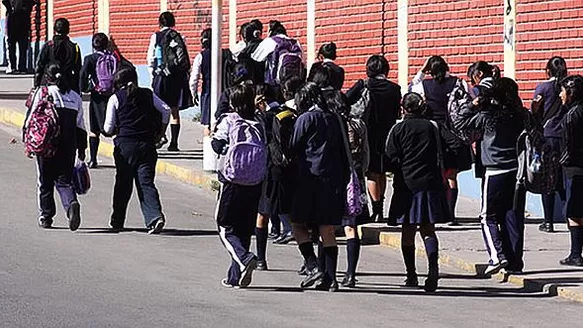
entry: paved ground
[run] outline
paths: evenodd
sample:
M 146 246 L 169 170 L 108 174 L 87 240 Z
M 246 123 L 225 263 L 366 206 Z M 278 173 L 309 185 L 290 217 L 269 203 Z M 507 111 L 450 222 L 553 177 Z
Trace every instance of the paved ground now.
M 399 327 L 449 327 L 462 325 L 466 327 L 574 327 L 580 324 L 580 304 L 549 297 L 543 292 L 532 293 L 512 285 L 482 279 L 447 267 L 443 268 L 442 288 L 434 295 L 399 287 L 404 278 L 400 255 L 395 251 L 377 246 L 364 247 L 360 269 L 359 288 L 333 293 L 298 290 L 299 278 L 295 272 L 300 260 L 297 250 L 291 246 L 270 247 L 268 254 L 272 271 L 255 274 L 253 286 L 247 290 L 223 289 L 219 284 L 229 261 L 216 235 L 212 218 L 214 194 L 162 177 L 158 179 L 165 211 L 169 219 L 168 230 L 158 237 L 145 234 L 136 202 L 132 202 L 128 222 L 131 231 L 113 234 L 104 229 L 108 220 L 114 170 L 109 165 L 91 172 L 94 184 L 90 194 L 81 198 L 83 214 L 82 228 L 76 233 L 69 232 L 61 213 L 53 230 L 42 230 L 36 227 L 35 175 L 34 162 L 22 156 L 21 144 L 8 144 L 8 140 L 17 134 L 17 130 L 4 128 L 0 132 L 0 213 L 4 213 L 3 227 L 0 231 L 0 323 L 5 327 L 252 327 L 376 327 L 380 325 Z M 339 270 L 345 269 L 344 249 L 342 246 Z M 424 261 L 419 261 L 420 272 L 425 271 Z

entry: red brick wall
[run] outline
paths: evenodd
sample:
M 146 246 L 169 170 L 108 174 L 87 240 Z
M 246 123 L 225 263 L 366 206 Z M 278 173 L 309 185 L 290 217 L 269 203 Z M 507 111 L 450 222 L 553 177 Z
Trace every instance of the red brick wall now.
M 504 50 L 503 40 L 504 22 L 504 0 L 498 0 L 462 0 L 409 0 L 409 7 L 409 63 L 410 67 L 409 71 L 410 79 L 419 70 L 429 56 L 434 55 L 442 55 L 449 64 L 452 73 L 465 79 L 468 66 L 478 60 L 483 60 L 499 65 L 503 70 Z
M 542 0 L 519 0 L 517 8 L 518 12 L 517 19 L 517 81 L 521 87 L 523 99 L 528 100 L 532 98 L 534 89 L 537 83 L 547 79 L 545 72 L 546 63 L 553 56 L 560 56 L 566 59 L 570 74 L 583 74 L 583 1 L 573 0 L 546 1 Z
M 160 4 L 159 0 L 142 0 L 138 1 L 118 0 L 110 0 L 110 33 L 123 54 L 136 65 L 141 65 L 146 64 L 146 58 L 149 41 L 151 34 L 158 30 L 158 19 L 160 12 Z
M 70 35 L 73 37 L 88 36 L 93 35 L 96 31 L 98 27 L 98 19 L 97 0 L 86 0 L 82 1 L 78 0 L 54 0 L 54 6 L 53 10 L 54 14 L 54 20 L 61 18 L 66 18 L 69 20 L 71 27 L 71 31 Z

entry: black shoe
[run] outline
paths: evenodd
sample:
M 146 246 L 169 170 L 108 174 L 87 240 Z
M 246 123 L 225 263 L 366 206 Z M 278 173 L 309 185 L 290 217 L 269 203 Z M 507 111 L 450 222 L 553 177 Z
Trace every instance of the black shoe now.
M 302 264 L 302 265 L 298 271 L 298 275 L 305 276 L 307 276 L 309 272 L 308 271 L 307 266 L 306 268 L 305 264 Z
M 345 274 L 345 275 L 341 283 L 342 286 L 345 287 L 350 288 L 354 288 L 356 283 L 356 279 L 354 275 L 349 274 Z
M 302 289 L 305 288 L 311 287 L 323 277 L 324 273 L 318 271 L 318 268 L 314 268 L 313 270 L 307 270 L 307 277 L 301 282 L 300 286 Z
M 574 266 L 579 267 L 583 266 L 583 258 L 579 257 L 580 258 L 573 258 L 569 256 L 569 257 L 566 258 L 559 261 L 560 264 L 566 266 Z
M 38 223 L 39 227 L 40 227 L 44 229 L 50 229 L 52 228 L 53 220 L 51 219 L 47 219 L 41 216 L 41 217 L 38 218 Z
M 389 219 L 384 217 L 382 212 L 380 213 L 374 213 L 371 217 L 371 221 L 375 223 L 389 223 Z
M 454 219 L 453 221 L 448 223 L 449 226 L 460 226 L 460 223 L 456 220 L 458 219 Z
M 243 288 L 247 287 L 251 284 L 252 280 L 253 270 L 257 269 L 258 263 L 257 259 L 253 258 L 247 265 L 245 268 L 241 273 L 241 277 L 239 281 L 239 286 Z
M 168 143 L 168 140 L 166 136 L 163 136 L 156 144 L 156 149 L 161 149 L 164 145 Z
M 542 232 L 551 233 L 555 232 L 554 231 L 554 225 L 551 223 L 546 223 L 546 222 L 539 225 L 538 230 Z
M 337 281 L 330 281 L 327 279 L 320 279 L 315 286 L 316 290 L 333 292 L 337 292 L 339 290 L 339 286 Z
M 67 215 L 69 222 L 69 228 L 71 231 L 75 231 L 79 228 L 81 220 L 80 213 L 80 205 L 77 201 L 73 201 L 71 204 L 69 209 Z
M 436 269 L 430 269 L 429 272 L 427 279 L 425 281 L 424 290 L 427 292 L 434 292 L 438 289 L 439 271 Z
M 271 231 L 268 235 L 268 239 L 273 240 L 278 239 L 280 237 L 280 233 L 278 233 Z
M 91 160 L 90 162 L 89 160 L 88 167 L 88 168 L 93 169 L 97 168 L 98 166 L 97 161 L 93 160 Z
M 417 275 L 416 274 L 414 275 L 408 275 L 405 281 L 404 287 L 411 288 L 415 288 L 419 287 L 419 283 Z
M 177 144 L 173 144 L 171 143 L 167 149 L 167 151 L 172 152 L 178 152 L 180 151 Z
M 257 266 L 256 270 L 261 271 L 268 271 L 268 266 L 266 261 L 264 260 L 258 260 L 257 262 Z
M 155 234 L 159 234 L 163 229 L 165 224 L 165 220 L 164 218 L 160 218 L 158 219 L 148 227 L 148 234 L 154 235 Z
M 283 234 L 278 238 L 273 241 L 273 244 L 277 244 L 284 245 L 289 243 L 290 242 L 295 240 L 294 236 L 290 233 L 286 233 L 288 234 Z

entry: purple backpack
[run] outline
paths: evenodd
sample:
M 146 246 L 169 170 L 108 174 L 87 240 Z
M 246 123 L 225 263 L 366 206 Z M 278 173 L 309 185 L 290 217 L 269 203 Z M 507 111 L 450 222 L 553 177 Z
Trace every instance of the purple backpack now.
M 97 61 L 96 66 L 96 76 L 97 82 L 94 90 L 101 94 L 105 95 L 109 95 L 113 94 L 114 88 L 114 77 L 117 70 L 118 62 L 117 57 L 112 53 L 108 51 L 104 52 L 99 52 L 100 55 Z
M 297 40 L 284 38 L 276 36 L 271 38 L 277 43 L 275 50 L 269 56 L 265 79 L 265 83 L 272 85 L 279 85 L 292 76 L 303 77 L 304 66 L 302 58 L 302 50 Z
M 250 122 L 239 117 L 238 114 L 233 113 L 227 118 L 232 121 L 229 130 L 229 147 L 225 156 L 225 163 L 221 173 L 226 180 L 235 184 L 247 186 L 253 186 L 262 182 L 265 178 L 267 167 L 267 154 L 263 130 L 258 122 Z

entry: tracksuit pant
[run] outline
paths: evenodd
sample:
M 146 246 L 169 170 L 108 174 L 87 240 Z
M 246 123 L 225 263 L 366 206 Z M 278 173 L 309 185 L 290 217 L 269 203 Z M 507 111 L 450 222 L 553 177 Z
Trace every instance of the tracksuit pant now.
M 497 264 L 503 260 L 508 260 L 507 270 L 520 271 L 524 268 L 523 258 L 524 238 L 524 222 L 525 192 L 523 188 L 518 188 L 516 181 L 516 170 L 508 171 L 492 171 L 488 170 L 485 175 L 483 187 L 482 202 L 481 224 L 483 236 L 487 250 L 490 256 L 490 264 Z
M 71 203 L 77 200 L 77 196 L 72 185 L 72 177 L 75 159 L 75 151 L 68 153 L 58 152 L 54 157 L 46 158 L 38 155 L 37 160 L 38 188 L 39 208 L 39 215 L 45 219 L 50 220 L 56 215 L 56 209 L 54 197 L 54 192 L 55 186 L 60 196 L 65 213 L 68 213 Z
M 111 220 L 112 227 L 123 227 L 126 217 L 128 204 L 133 191 L 133 184 L 135 183 L 142 213 L 144 217 L 145 226 L 149 227 L 159 219 L 163 218 L 162 208 L 158 191 L 154 183 L 155 177 L 155 169 L 158 157 L 154 142 L 146 142 L 119 137 L 115 139 L 114 157 L 116 168 L 115 182 L 113 196 L 113 212 Z
M 256 225 L 258 205 L 261 192 L 261 184 L 254 186 L 244 186 L 235 184 L 228 182 L 222 182 L 219 194 L 216 211 L 216 217 L 220 239 L 230 256 L 232 261 L 227 273 L 227 283 L 234 285 L 239 285 L 239 281 L 241 277 L 241 273 L 256 256 L 249 251 L 251 242 L 251 238 Z

